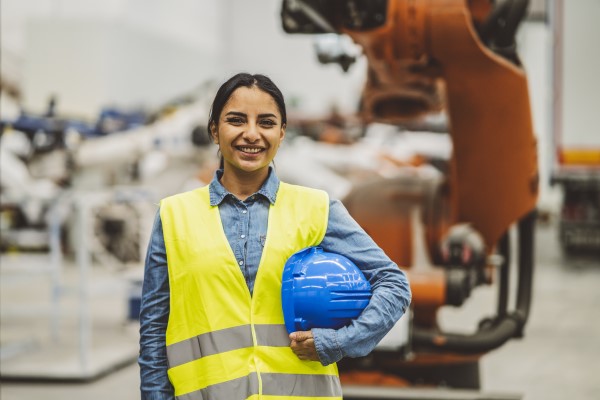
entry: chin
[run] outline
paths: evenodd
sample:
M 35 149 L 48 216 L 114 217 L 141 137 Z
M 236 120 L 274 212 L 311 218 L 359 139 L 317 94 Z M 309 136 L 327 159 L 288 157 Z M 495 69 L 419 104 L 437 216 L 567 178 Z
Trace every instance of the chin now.
M 268 168 L 269 164 L 253 165 L 245 165 L 241 163 L 234 166 L 232 167 L 235 169 L 248 173 L 257 172 L 262 170 Z

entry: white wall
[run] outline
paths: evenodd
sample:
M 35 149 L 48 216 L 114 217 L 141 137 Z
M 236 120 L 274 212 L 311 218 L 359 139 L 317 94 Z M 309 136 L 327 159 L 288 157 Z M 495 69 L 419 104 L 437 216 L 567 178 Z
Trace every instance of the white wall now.
M 2 0 L 0 4 L 1 9 L 2 47 L 20 54 L 26 46 L 25 39 L 25 24 L 32 19 L 49 19 L 53 18 L 70 19 L 97 19 L 119 21 L 149 31 L 153 32 L 193 45 L 207 45 L 212 46 L 214 37 L 220 22 L 220 1 L 215 0 L 61 0 Z
M 188 92 L 208 78 L 215 76 L 218 69 L 219 61 L 214 49 L 197 47 L 151 32 L 146 32 L 118 21 L 83 19 L 72 20 L 53 19 L 32 21 L 28 26 L 28 43 L 25 60 L 25 75 L 23 81 L 25 107 L 31 110 L 42 110 L 50 94 L 57 94 L 59 110 L 63 113 L 95 116 L 102 106 L 108 105 L 156 107 L 173 98 Z
M 23 90 L 25 108 L 35 112 L 44 111 L 48 97 L 54 94 L 59 98 L 58 108 L 61 113 L 94 118 L 100 108 L 107 105 L 120 105 L 128 107 L 146 106 L 151 108 L 192 90 L 208 79 L 217 79 L 223 56 L 220 34 L 220 6 L 217 0 L 110 0 L 101 2 L 93 0 L 2 0 L 2 50 L 9 54 L 10 63 L 3 62 L 2 70 L 5 75 L 5 65 L 9 64 L 20 82 Z
M 563 34 L 562 83 L 561 87 L 562 97 L 562 126 L 558 127 L 560 135 L 559 143 L 567 147 L 578 147 L 600 149 L 600 45 L 598 41 L 600 37 L 600 0 L 580 0 L 574 1 L 564 0 Z
M 100 7 L 98 2 L 87 0 L 2 0 L 0 4 L 0 11 L 1 45 L 2 55 L 0 62 L 3 77 L 15 82 L 21 81 L 24 77 L 23 65 L 25 61 L 25 54 L 27 46 L 27 23 L 33 19 L 40 18 L 44 19 L 65 17 L 74 18 L 90 17 L 99 18 L 117 18 L 121 11 L 122 0 L 104 0 Z

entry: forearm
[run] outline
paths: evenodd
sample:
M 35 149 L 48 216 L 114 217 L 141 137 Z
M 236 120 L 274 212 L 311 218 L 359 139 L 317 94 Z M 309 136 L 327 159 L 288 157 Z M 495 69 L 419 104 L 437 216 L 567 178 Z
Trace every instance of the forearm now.
M 388 287 L 375 289 L 369 304 L 357 319 L 350 324 L 337 330 L 316 328 L 312 329 L 315 345 L 320 361 L 325 365 L 336 362 L 345 357 L 359 357 L 369 354 L 406 311 L 410 302 L 410 292 L 403 289 L 403 284 L 393 288 Z M 404 282 L 408 285 L 404 278 L 400 280 Z
M 173 388 L 167 376 L 168 365 L 166 351 L 166 332 L 170 308 L 170 297 L 166 254 L 160 218 L 157 214 L 147 252 L 140 315 L 140 353 L 138 361 L 140 367 L 141 397 L 145 400 L 170 400 L 174 398 Z
M 140 387 L 142 399 L 155 400 L 170 400 L 174 398 L 173 388 L 167 376 L 168 365 L 166 356 L 165 335 L 165 329 L 157 324 L 147 320 L 141 325 L 140 334 L 140 354 L 138 360 L 140 368 Z

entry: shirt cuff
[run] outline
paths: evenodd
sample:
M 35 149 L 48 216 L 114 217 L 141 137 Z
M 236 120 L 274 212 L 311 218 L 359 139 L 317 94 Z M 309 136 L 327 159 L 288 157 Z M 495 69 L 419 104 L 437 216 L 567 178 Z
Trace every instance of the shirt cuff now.
M 336 362 L 343 358 L 343 354 L 338 342 L 337 331 L 332 329 L 314 328 L 311 329 L 316 350 L 319 358 L 322 365 L 326 366 Z
M 172 392 L 158 391 L 141 391 L 141 400 L 174 400 L 174 395 Z

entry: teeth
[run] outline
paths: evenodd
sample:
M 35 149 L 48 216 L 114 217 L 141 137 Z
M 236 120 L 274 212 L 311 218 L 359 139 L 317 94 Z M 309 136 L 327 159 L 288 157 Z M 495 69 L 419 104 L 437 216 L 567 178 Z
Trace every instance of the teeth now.
M 263 150 L 260 148 L 256 148 L 240 147 L 239 149 L 244 152 L 249 153 L 257 153 Z

